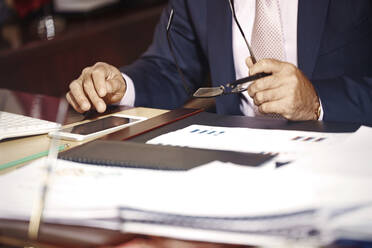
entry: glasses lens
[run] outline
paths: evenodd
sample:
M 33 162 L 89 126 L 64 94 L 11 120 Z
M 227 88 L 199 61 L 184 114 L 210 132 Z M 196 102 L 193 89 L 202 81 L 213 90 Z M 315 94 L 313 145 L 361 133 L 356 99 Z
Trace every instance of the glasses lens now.
M 224 92 L 222 88 L 220 87 L 209 87 L 207 88 L 200 88 L 192 95 L 195 97 L 199 98 L 203 98 L 214 97 L 222 95 Z

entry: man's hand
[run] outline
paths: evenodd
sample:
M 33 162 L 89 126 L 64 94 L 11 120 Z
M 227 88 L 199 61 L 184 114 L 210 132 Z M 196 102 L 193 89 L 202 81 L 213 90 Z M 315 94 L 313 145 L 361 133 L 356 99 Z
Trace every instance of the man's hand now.
M 259 112 L 266 114 L 280 114 L 285 118 L 291 120 L 318 120 L 318 109 L 320 105 L 317 94 L 312 84 L 300 70 L 295 66 L 291 64 L 272 59 L 264 59 L 259 61 L 254 65 L 249 57 L 246 61 L 250 71 L 250 75 L 252 75 L 263 72 L 268 73 L 272 73 L 272 75 L 258 80 L 252 83 L 248 89 L 248 93 L 254 100 L 255 105 L 259 107 Z
M 115 67 L 105 63 L 99 62 L 94 65 L 95 66 L 85 68 L 79 78 L 73 81 L 69 86 L 70 90 L 66 95 L 67 100 L 77 112 L 82 113 L 94 108 L 101 113 L 106 110 L 106 104 L 110 104 L 118 102 L 123 98 L 126 90 L 126 83 L 120 71 Z

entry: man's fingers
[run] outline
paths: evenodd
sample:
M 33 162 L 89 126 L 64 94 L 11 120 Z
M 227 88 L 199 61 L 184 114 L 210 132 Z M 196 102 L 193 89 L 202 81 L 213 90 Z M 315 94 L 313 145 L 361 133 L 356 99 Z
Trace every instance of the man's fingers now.
M 107 83 L 111 89 L 111 92 L 110 93 L 114 94 L 118 92 L 121 89 L 122 85 L 122 81 L 118 80 L 120 79 L 114 78 L 116 79 L 107 80 Z
M 285 97 L 286 92 L 284 91 L 287 90 L 283 87 L 279 87 L 279 88 L 272 89 L 261 91 L 256 93 L 253 99 L 256 106 L 260 106 L 262 104 L 266 102 L 270 102 L 279 100 Z
M 247 67 L 250 68 L 254 65 L 253 62 L 252 58 L 250 57 L 248 57 L 245 62 L 246 62 Z
M 81 108 L 72 95 L 71 92 L 69 92 L 66 94 L 66 98 L 68 102 L 76 111 L 80 113 L 84 113 L 85 111 L 81 109 Z
M 279 114 L 283 115 L 285 113 L 285 109 L 284 105 L 283 105 L 281 100 L 276 100 L 278 101 L 273 101 L 264 103 L 262 104 L 258 107 L 259 111 L 263 114 Z
M 83 83 L 83 87 L 85 92 L 94 106 L 95 106 L 96 110 L 101 113 L 105 111 L 106 109 L 106 105 L 103 100 L 99 97 L 96 91 L 95 87 L 91 78 L 90 77 L 86 77 Z
M 275 75 L 271 75 L 257 80 L 253 82 L 253 83 L 249 85 L 248 90 L 247 90 L 249 95 L 253 98 L 255 97 L 256 93 L 261 91 L 278 88 L 279 87 L 282 85 L 282 82 L 279 77 Z
M 126 85 L 125 84 L 122 80 L 118 79 L 112 79 L 107 81 L 107 86 L 108 84 L 111 89 L 112 87 L 112 93 L 108 95 L 110 98 L 110 102 L 113 103 L 120 101 L 123 97 L 125 93 L 126 89 Z
M 105 96 L 107 96 L 106 95 L 108 91 L 106 85 L 106 70 L 104 66 L 95 66 L 92 70 L 91 76 L 93 80 L 94 86 L 96 91 L 101 98 Z
M 97 62 L 94 66 L 85 68 L 79 78 L 70 84 L 70 91 L 66 96 L 70 104 L 79 112 L 84 112 L 89 110 L 93 105 L 98 112 L 104 112 L 108 104 L 119 102 L 124 96 L 126 89 L 126 84 L 120 71 L 113 66 L 102 62 Z
M 86 96 L 83 88 L 81 79 L 77 79 L 70 84 L 70 90 L 72 98 L 73 98 L 78 105 L 80 109 L 81 109 L 84 111 L 88 111 L 91 107 L 89 101 Z
M 272 59 L 264 59 L 259 61 L 250 67 L 249 66 L 250 71 L 250 75 L 252 75 L 264 72 L 267 73 L 277 73 L 281 71 L 284 63 L 280 61 Z

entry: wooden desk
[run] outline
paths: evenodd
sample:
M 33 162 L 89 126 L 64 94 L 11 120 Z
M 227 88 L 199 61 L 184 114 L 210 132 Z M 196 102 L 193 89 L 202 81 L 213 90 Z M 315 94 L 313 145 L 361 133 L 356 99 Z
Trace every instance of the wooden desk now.
M 264 119 L 235 116 L 222 116 L 205 113 L 188 118 L 183 122 L 179 122 L 159 128 L 150 133 L 137 137 L 137 141 L 140 142 L 164 132 L 168 132 L 192 124 L 208 124 L 212 123 L 223 126 L 233 126 L 259 128 L 271 128 L 322 131 L 332 131 L 337 132 L 354 131 L 360 126 L 356 124 L 312 122 L 289 122 L 281 120 L 275 120 L 268 121 Z M 137 236 L 129 234 L 124 234 L 119 232 L 96 228 L 88 228 L 72 226 L 50 225 L 42 225 L 40 236 L 39 243 L 33 244 L 39 247 L 87 247 L 109 245 L 116 245 L 124 242 Z M 23 246 L 26 239 L 27 222 L 0 220 L 0 243 L 4 243 L 19 246 Z M 0 152 L 9 145 L 8 154 L 18 156 L 17 152 L 13 154 L 10 148 L 15 148 L 29 152 L 36 152 L 47 149 L 48 138 L 44 135 L 16 140 L 10 140 L 0 144 Z M 144 108 L 125 109 L 122 113 L 138 116 L 149 117 L 158 116 L 168 111 Z M 82 116 L 75 114 L 70 121 L 75 120 L 81 121 Z M 79 145 L 78 142 L 71 145 Z
M 0 142 L 0 164 L 6 163 L 48 150 L 50 141 L 49 137 L 45 134 L 46 135 L 40 135 L 22 138 L 13 139 Z M 154 109 L 146 108 L 135 108 L 117 112 L 118 113 L 140 117 L 152 118 L 153 117 L 168 112 L 165 110 Z M 61 145 L 68 144 L 68 149 L 72 148 L 90 141 L 92 140 L 88 140 L 79 142 L 70 141 L 66 141 L 60 140 Z M 65 126 L 69 126 L 90 121 L 89 119 L 84 121 L 80 121 L 76 123 L 67 125 Z M 5 170 L 0 172 L 0 173 L 5 173 L 9 170 Z M 22 164 L 14 168 L 18 168 L 24 165 Z M 102 118 L 108 115 L 103 115 L 98 118 Z
M 118 244 L 131 238 L 131 236 L 121 234 L 120 232 L 115 232 L 102 229 L 73 227 L 64 227 L 57 225 L 41 226 L 41 233 L 40 242 L 32 244 L 39 247 L 88 247 L 102 245 Z M 44 151 L 48 150 L 50 138 L 45 134 L 22 138 L 18 138 L 0 141 L 0 165 L 12 161 Z M 36 100 L 39 104 L 50 105 L 56 105 L 60 100 L 59 98 L 42 95 L 36 95 L 2 89 L 0 89 L 0 98 L 8 100 L 2 110 L 10 112 L 32 116 L 29 103 Z M 27 238 L 27 223 L 20 221 L 6 221 L 2 220 L 0 223 L 0 243 L 23 247 Z M 128 108 L 122 111 L 118 108 L 111 111 L 108 115 L 115 113 L 121 113 L 134 116 L 150 118 L 160 115 L 167 112 L 167 110 L 144 108 Z M 85 119 L 85 116 L 81 115 L 70 109 L 66 119 L 67 126 L 90 121 Z M 41 114 L 41 118 L 53 121 L 49 110 L 53 113 L 57 109 L 50 108 Z M 90 141 L 88 140 L 83 142 L 61 141 L 62 144 L 69 143 L 70 145 L 69 149 Z M 29 163 L 25 163 L 0 172 L 0 175 L 21 167 Z M 100 115 L 96 118 L 101 118 L 107 115 Z M 97 117 L 93 115 L 93 119 Z
M 0 244 L 11 245 L 15 247 L 33 246 L 36 247 L 79 247 L 114 246 L 135 238 L 143 237 L 142 235 L 126 234 L 116 231 L 112 231 L 104 229 L 52 224 L 43 224 L 40 228 L 40 235 L 38 241 L 28 241 L 27 232 L 28 223 L 23 221 L 5 220 L 0 220 Z M 39 135 L 35 136 L 0 141 L 0 164 L 19 159 L 48 149 L 50 139 L 45 135 Z M 36 99 L 39 104 L 45 104 L 54 105 L 60 101 L 58 98 L 41 95 L 36 95 L 0 89 L 0 97 L 7 99 L 4 110 L 20 114 L 29 115 L 31 111 L 28 108 L 31 104 L 22 104 L 27 98 L 31 102 Z M 115 109 L 111 112 L 121 113 L 134 116 L 150 118 L 156 117 L 168 112 L 167 110 L 154 109 L 148 108 L 130 108 L 122 111 Z M 66 119 L 67 126 L 88 121 L 83 115 L 77 113 L 70 109 L 69 113 Z M 61 141 L 63 143 L 69 143 L 71 148 L 79 145 L 88 141 L 81 142 Z M 41 116 L 45 119 L 52 120 L 49 113 L 42 113 Z M 7 171 L 0 172 L 5 173 L 23 166 L 27 165 L 27 163 L 12 168 Z M 52 107 L 50 111 L 55 112 Z M 100 116 L 96 118 L 101 118 L 104 116 Z M 212 244 L 208 244 L 210 248 Z
M 18 138 L 0 141 L 0 164 L 4 164 L 13 161 L 35 154 L 48 150 L 50 141 L 49 137 L 45 134 L 43 135 L 32 136 L 23 138 Z M 36 95 L 6 90 L 0 90 L 0 96 L 7 99 L 7 104 L 4 110 L 10 112 L 27 115 L 30 115 L 33 111 L 27 108 L 33 104 L 30 103 L 34 102 L 50 106 L 54 104 L 55 108 L 47 108 L 41 115 L 42 119 L 53 121 L 53 116 L 50 112 L 55 113 L 59 103 L 60 99 L 55 97 L 51 97 L 42 95 Z M 83 115 L 77 114 L 74 110 L 69 109 L 66 119 L 66 126 L 76 125 L 77 124 L 87 122 L 93 119 L 103 117 L 115 113 L 119 113 L 141 117 L 151 118 L 164 113 L 168 111 L 164 110 L 145 108 L 127 108 L 125 111 L 118 107 L 117 109 L 112 110 L 110 114 L 93 116 L 93 118 L 87 118 Z M 69 149 L 90 141 L 90 140 L 80 142 L 66 141 L 59 141 L 63 144 L 69 144 Z M 5 171 L 0 171 L 0 173 L 5 173 L 9 170 L 3 170 Z M 17 168 L 23 166 L 24 164 L 14 167 Z M 35 104 L 33 108 L 38 108 Z

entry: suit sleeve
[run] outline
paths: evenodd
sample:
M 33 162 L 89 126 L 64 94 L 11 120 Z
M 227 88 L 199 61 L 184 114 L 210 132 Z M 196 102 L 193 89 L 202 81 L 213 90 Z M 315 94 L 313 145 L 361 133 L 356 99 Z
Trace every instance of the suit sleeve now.
M 368 125 L 372 125 L 372 77 L 359 77 L 343 76 L 336 78 L 311 81 L 316 89 L 320 99 L 321 99 L 324 113 L 323 121 L 329 121 L 352 122 Z
M 152 45 L 149 48 L 140 58 L 131 65 L 122 67 L 121 71 L 126 74 L 133 80 L 135 89 L 135 106 L 144 106 L 169 109 L 173 109 L 181 106 L 189 99 L 189 95 L 186 91 L 180 76 L 178 72 L 167 42 L 166 29 L 171 9 L 173 8 L 175 12 L 170 34 L 172 43 L 176 58 L 184 75 L 187 86 L 193 93 L 207 77 L 207 63 L 205 57 L 202 52 L 196 33 L 193 27 L 191 17 L 187 7 L 187 2 L 183 0 L 171 0 L 163 12 L 159 23 L 156 28 Z

